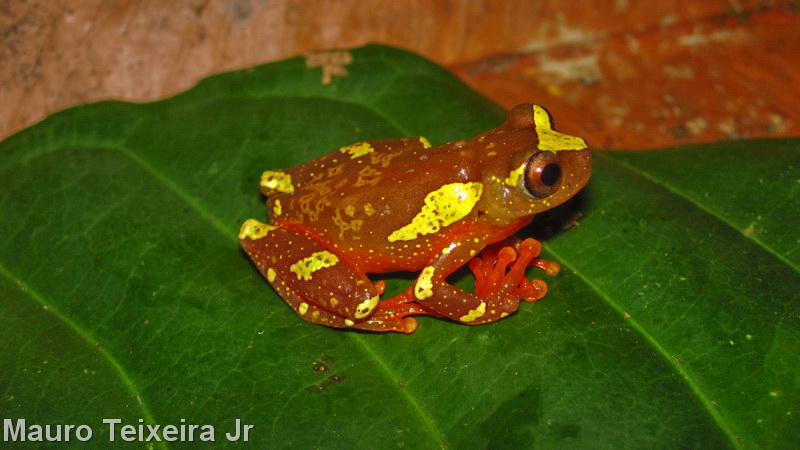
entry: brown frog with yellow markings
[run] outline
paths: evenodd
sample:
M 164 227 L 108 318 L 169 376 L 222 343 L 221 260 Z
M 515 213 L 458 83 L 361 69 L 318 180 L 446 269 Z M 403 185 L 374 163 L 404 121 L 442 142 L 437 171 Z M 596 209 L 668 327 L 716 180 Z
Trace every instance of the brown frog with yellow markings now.
M 422 314 L 448 318 L 471 325 L 494 322 L 516 311 L 521 300 L 534 301 L 544 297 L 548 286 L 541 280 L 527 280 L 525 270 L 530 264 L 555 275 L 559 265 L 539 259 L 540 243 L 530 238 L 521 241 L 511 235 L 531 221 L 535 214 L 556 207 L 577 193 L 588 181 L 591 171 L 591 153 L 583 139 L 553 131 L 548 113 L 538 105 L 522 104 L 515 107 L 500 126 L 470 139 L 432 147 L 425 138 L 391 139 L 353 144 L 288 170 L 263 172 L 260 184 L 262 193 L 268 196 L 270 225 L 249 218 L 241 227 L 240 244 L 276 291 L 303 319 L 326 326 L 412 333 L 418 324 L 412 316 Z M 412 286 L 404 293 L 388 300 L 378 300 L 386 286 L 381 280 L 373 284 L 365 274 L 395 271 L 421 271 Z M 446 282 L 446 277 L 467 262 L 476 277 L 475 293 L 468 293 Z

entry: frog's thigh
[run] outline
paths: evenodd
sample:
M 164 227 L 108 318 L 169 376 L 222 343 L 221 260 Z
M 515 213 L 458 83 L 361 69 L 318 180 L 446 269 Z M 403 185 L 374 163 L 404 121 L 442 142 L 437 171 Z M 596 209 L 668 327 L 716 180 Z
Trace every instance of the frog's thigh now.
M 371 314 L 378 302 L 378 293 L 368 277 L 308 236 L 279 228 L 272 228 L 263 236 L 259 236 L 255 239 L 244 235 L 240 242 L 242 247 L 255 263 L 259 270 L 283 299 L 303 318 L 309 321 L 330 326 L 343 327 L 352 326 L 356 320 L 364 318 Z
M 502 296 L 483 298 L 460 289 L 442 280 L 433 280 L 429 283 L 419 277 L 414 287 L 414 293 L 419 303 L 434 312 L 466 324 L 475 325 L 493 322 L 501 319 L 516 311 L 519 307 L 519 300 L 509 299 Z

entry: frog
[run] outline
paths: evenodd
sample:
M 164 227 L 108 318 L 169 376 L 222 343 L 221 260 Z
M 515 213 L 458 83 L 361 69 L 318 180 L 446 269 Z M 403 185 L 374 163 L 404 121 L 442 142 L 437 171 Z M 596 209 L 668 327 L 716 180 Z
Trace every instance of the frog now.
M 526 269 L 533 266 L 552 276 L 558 273 L 559 264 L 539 258 L 542 244 L 533 238 L 520 239 L 514 234 L 531 222 L 535 215 L 564 203 L 583 188 L 591 176 L 591 151 L 583 138 L 554 131 L 550 113 L 540 105 L 525 103 L 513 107 L 499 126 L 474 137 L 434 146 L 424 137 L 380 139 L 347 145 L 287 170 L 265 170 L 261 175 L 258 188 L 267 199 L 268 224 L 250 218 L 241 225 L 238 243 L 273 289 L 302 320 L 330 327 L 385 332 L 413 333 L 417 328 L 417 316 L 433 316 L 471 325 L 487 324 L 509 317 L 517 311 L 522 301 L 531 302 L 544 298 L 548 285 L 541 279 L 528 280 Z M 383 280 L 373 281 L 367 276 L 402 271 L 417 273 L 406 290 L 391 298 L 381 299 L 387 286 Z M 447 278 L 465 264 L 475 276 L 474 293 L 451 284 Z

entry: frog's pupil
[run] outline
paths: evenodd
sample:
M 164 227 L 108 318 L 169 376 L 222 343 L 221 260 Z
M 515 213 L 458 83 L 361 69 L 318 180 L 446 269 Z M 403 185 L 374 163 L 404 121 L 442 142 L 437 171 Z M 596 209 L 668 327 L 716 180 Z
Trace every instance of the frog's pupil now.
M 561 177 L 561 170 L 559 165 L 554 163 L 547 164 L 542 170 L 540 177 L 541 183 L 546 186 L 553 186 L 558 182 Z

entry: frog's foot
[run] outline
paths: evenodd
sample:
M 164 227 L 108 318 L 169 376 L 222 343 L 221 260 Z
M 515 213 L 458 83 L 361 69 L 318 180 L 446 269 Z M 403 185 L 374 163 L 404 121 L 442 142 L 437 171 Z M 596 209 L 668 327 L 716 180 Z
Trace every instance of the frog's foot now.
M 547 291 L 547 287 L 543 280 L 528 280 L 525 275 L 525 270 L 531 265 L 542 268 L 551 274 L 557 273 L 559 268 L 557 264 L 536 258 L 541 248 L 541 244 L 532 238 L 521 242 L 508 240 L 488 247 L 477 257 L 472 259 L 469 265 L 476 278 L 476 287 L 473 295 L 447 283 L 435 270 L 423 271 L 415 284 L 414 293 L 419 303 L 438 314 L 471 325 L 476 325 L 497 321 L 511 314 L 517 310 L 521 301 L 534 301 L 543 297 Z
M 487 247 L 481 254 L 470 261 L 469 266 L 475 277 L 475 295 L 480 297 L 489 298 L 496 297 L 499 293 L 508 301 L 535 301 L 540 299 L 547 293 L 547 286 L 543 280 L 528 280 L 524 272 L 528 266 L 538 267 L 550 275 L 556 275 L 561 267 L 556 263 L 537 258 L 541 250 L 541 243 L 532 238 L 528 238 L 523 241 L 515 240 L 511 242 L 507 240 Z
M 380 301 L 373 314 L 367 320 L 357 323 L 354 327 L 375 331 L 386 331 L 387 326 L 391 328 L 391 331 L 399 331 L 407 333 L 413 332 L 417 326 L 417 321 L 412 317 L 406 317 L 412 315 L 428 315 L 440 317 L 441 315 L 434 312 L 417 303 L 412 292 L 412 288 L 394 297 Z M 379 294 L 383 294 L 385 287 L 385 283 L 381 280 L 375 284 L 377 290 Z

